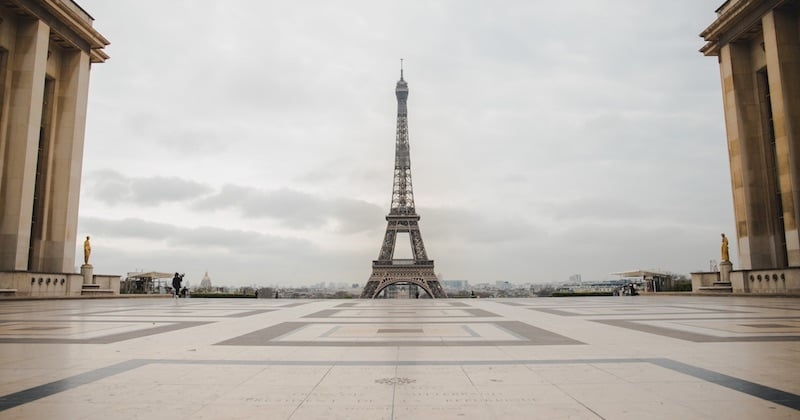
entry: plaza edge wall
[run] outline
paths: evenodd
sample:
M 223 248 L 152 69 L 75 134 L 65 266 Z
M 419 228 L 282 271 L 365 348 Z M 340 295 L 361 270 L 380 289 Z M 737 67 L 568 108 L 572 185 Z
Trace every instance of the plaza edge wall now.
M 0 272 L 0 296 L 27 297 L 76 297 L 87 295 L 83 291 L 84 279 L 81 274 L 69 273 L 42 273 L 21 271 L 19 272 Z M 119 295 L 120 287 L 120 276 L 112 275 L 94 275 L 92 281 L 100 290 L 111 291 L 113 295 Z
M 730 288 L 733 293 L 768 294 L 779 295 L 800 295 L 800 268 L 786 268 L 782 269 L 746 270 L 730 271 Z M 691 274 L 693 292 L 702 292 L 701 287 L 711 287 L 720 285 L 720 272 L 698 272 Z

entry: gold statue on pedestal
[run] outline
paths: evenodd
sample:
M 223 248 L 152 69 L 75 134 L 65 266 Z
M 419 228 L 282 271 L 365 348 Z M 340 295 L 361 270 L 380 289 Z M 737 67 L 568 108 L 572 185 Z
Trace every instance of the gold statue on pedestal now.
M 729 249 L 728 247 L 729 243 L 727 238 L 723 232 L 721 235 L 722 239 L 721 248 L 721 258 L 722 262 L 728 262 L 730 261 L 729 256 Z
M 85 240 L 83 245 L 84 253 L 84 264 L 88 266 L 89 259 L 91 252 L 90 236 L 86 236 L 86 240 Z

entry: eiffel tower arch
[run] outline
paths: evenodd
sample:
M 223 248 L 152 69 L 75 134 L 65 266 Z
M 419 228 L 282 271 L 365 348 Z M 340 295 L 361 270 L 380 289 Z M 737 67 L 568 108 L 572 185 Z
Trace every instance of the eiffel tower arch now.
M 384 238 L 378 258 L 372 262 L 372 273 L 361 294 L 361 298 L 376 298 L 386 287 L 396 284 L 413 285 L 421 289 L 432 298 L 443 298 L 447 297 L 434 272 L 434 261 L 428 258 L 422 238 L 419 225 L 420 218 L 415 209 L 410 163 L 410 153 L 407 118 L 407 108 L 408 86 L 403 77 L 403 70 L 401 64 L 401 76 L 396 86 L 396 95 L 398 104 L 394 175 L 391 210 L 386 217 L 387 226 Z M 395 259 L 395 249 L 398 233 L 407 233 L 411 243 L 412 259 Z

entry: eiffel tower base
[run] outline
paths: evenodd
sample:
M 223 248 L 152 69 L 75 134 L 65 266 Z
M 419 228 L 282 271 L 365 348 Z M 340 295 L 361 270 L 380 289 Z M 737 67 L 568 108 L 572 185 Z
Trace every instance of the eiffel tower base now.
M 427 268 L 423 268 L 412 265 L 406 267 L 390 264 L 389 262 L 388 266 L 381 264 L 373 264 L 373 271 L 361 294 L 361 298 L 375 298 L 387 287 L 394 284 L 407 284 L 417 286 L 423 290 L 432 298 L 446 298 L 447 296 L 433 271 L 433 267 Z

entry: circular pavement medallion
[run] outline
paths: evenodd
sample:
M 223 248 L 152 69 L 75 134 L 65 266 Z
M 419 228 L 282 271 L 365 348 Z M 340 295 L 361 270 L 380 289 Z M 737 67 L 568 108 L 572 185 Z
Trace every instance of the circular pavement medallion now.
M 392 377 L 390 378 L 386 378 L 376 379 L 375 382 L 380 384 L 395 385 L 402 385 L 412 383 L 417 381 L 414 379 L 406 378 Z

